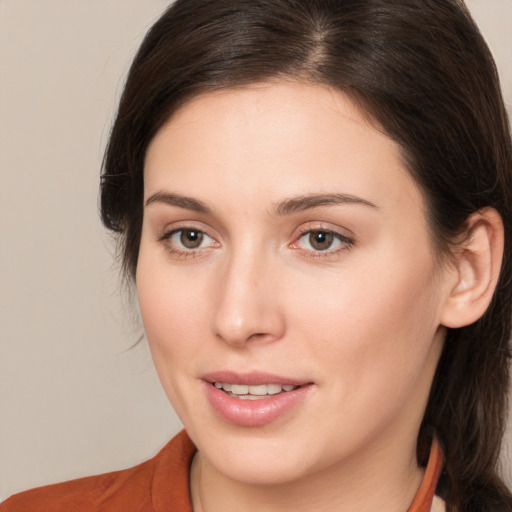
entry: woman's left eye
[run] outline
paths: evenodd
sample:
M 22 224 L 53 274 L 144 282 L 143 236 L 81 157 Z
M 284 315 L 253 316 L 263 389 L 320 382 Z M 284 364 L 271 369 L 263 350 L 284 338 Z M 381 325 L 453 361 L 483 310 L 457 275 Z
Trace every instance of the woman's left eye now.
M 212 246 L 215 242 L 213 238 L 212 238 L 202 231 L 194 228 L 180 228 L 162 237 L 167 240 L 173 250 L 181 251 L 183 252 L 196 250 Z
M 339 249 L 347 248 L 352 244 L 352 240 L 342 234 L 332 231 L 319 229 L 317 230 L 309 230 L 301 235 L 295 245 L 301 249 L 317 252 L 335 252 Z

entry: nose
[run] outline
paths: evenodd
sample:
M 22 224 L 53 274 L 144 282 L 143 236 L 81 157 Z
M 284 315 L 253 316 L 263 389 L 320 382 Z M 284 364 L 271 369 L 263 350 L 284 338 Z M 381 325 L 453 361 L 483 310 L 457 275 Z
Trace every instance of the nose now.
M 279 269 L 254 252 L 248 251 L 240 251 L 227 260 L 224 267 L 216 278 L 217 287 L 214 300 L 215 305 L 212 321 L 212 330 L 217 338 L 234 347 L 241 348 L 246 346 L 250 342 L 267 343 L 279 340 L 285 334 L 285 316 L 279 303 L 278 294 Z

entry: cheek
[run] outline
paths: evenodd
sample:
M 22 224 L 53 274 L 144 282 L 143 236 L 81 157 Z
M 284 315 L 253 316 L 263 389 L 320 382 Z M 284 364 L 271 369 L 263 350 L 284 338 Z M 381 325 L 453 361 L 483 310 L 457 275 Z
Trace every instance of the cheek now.
M 192 417 L 194 410 L 194 403 L 190 404 L 188 397 L 190 387 L 187 383 L 191 377 L 199 375 L 197 355 L 201 353 L 205 336 L 204 327 L 204 315 L 200 312 L 205 309 L 201 300 L 205 295 L 203 291 L 197 288 L 198 282 L 193 284 L 178 272 L 171 274 L 168 266 L 157 261 L 151 261 L 149 256 L 141 255 L 137 271 L 137 291 L 140 309 L 149 346 L 154 364 L 162 386 L 175 411 L 180 418 Z
M 357 279 L 346 277 L 335 286 L 322 287 L 322 300 L 305 301 L 296 309 L 304 311 L 302 337 L 311 342 L 303 356 L 312 361 L 319 370 L 319 380 L 331 413 L 328 419 L 341 427 L 333 433 L 330 447 L 343 449 L 348 439 L 352 443 L 364 443 L 368 437 L 389 425 L 408 425 L 412 421 L 420 421 L 443 341 L 436 336 L 437 329 L 436 322 L 437 308 L 432 296 L 433 281 L 427 272 L 383 274 L 369 271 Z
M 155 258 L 145 254 L 141 245 L 141 255 L 139 259 L 137 271 L 137 294 L 145 331 L 157 370 L 162 379 L 164 373 L 168 375 L 173 374 L 183 366 L 183 362 L 192 360 L 191 354 L 197 353 L 198 345 L 204 337 L 204 317 L 205 305 L 203 299 L 207 294 L 206 290 L 200 288 L 201 282 L 193 278 L 189 279 L 185 272 L 171 272 L 169 266 Z
M 302 326 L 304 339 L 315 340 L 308 356 L 318 358 L 321 353 L 325 364 L 334 375 L 342 373 L 344 377 L 338 381 L 340 385 L 351 387 L 349 393 L 360 393 L 368 390 L 391 387 L 396 391 L 411 385 L 411 381 L 420 374 L 432 347 L 438 326 L 439 307 L 430 255 L 426 254 L 424 258 L 416 258 L 411 262 L 394 266 L 383 257 L 377 265 L 370 266 L 352 267 L 351 271 L 324 281 L 314 287 L 310 286 L 296 294 L 295 321 Z

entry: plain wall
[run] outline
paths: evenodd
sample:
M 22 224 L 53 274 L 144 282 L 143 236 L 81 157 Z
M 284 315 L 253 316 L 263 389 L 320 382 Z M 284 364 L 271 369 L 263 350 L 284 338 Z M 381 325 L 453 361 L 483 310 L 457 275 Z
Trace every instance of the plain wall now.
M 0 429 L 0 499 L 29 487 L 131 466 L 153 455 L 180 427 L 158 383 L 145 342 L 130 350 L 141 331 L 131 312 L 131 306 L 120 298 L 117 268 L 113 261 L 113 245 L 98 221 L 98 181 L 101 159 L 116 103 L 128 65 L 145 31 L 169 3 L 162 0 L 0 0 Z M 468 2 L 497 59 L 508 104 L 512 104 L 512 0 L 472 0 Z M 512 485 L 511 466 L 507 458 L 505 471 Z

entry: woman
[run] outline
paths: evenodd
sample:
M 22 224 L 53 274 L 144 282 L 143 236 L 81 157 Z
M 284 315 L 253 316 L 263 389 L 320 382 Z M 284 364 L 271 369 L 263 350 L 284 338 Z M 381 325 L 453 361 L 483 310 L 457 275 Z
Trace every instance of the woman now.
M 135 281 L 147 337 L 162 384 L 186 429 L 153 459 L 133 469 L 22 493 L 4 503 L 1 510 L 195 510 L 337 510 L 428 511 L 512 510 L 512 497 L 498 476 L 496 465 L 504 427 L 510 349 L 512 265 L 511 150 L 510 131 L 492 58 L 463 4 L 454 0 L 200 0 L 177 0 L 150 30 L 131 68 L 106 153 L 100 193 L 104 225 L 120 235 L 125 270 Z

